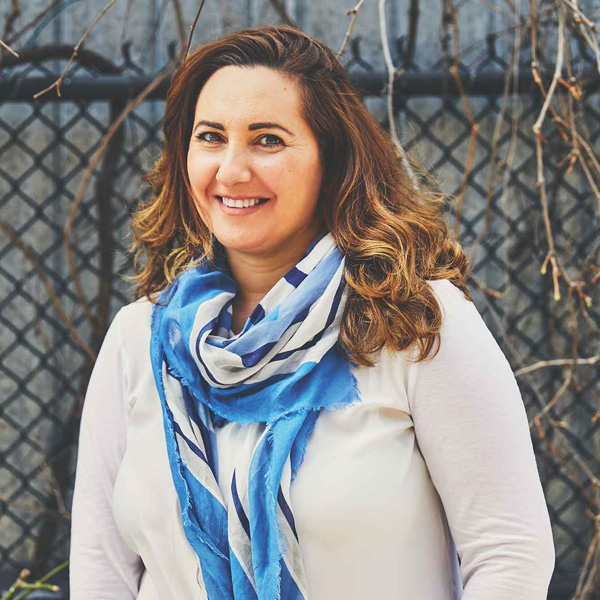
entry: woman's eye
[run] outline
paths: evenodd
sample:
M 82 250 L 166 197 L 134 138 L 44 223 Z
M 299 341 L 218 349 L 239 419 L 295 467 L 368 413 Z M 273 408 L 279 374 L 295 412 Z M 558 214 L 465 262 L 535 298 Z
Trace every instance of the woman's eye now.
M 196 134 L 195 139 L 199 141 L 203 141 L 209 143 L 214 143 L 220 141 L 221 136 L 214 132 L 206 131 Z M 273 134 L 266 134 L 261 136 L 260 140 L 264 140 L 266 138 L 272 141 L 265 143 L 260 143 L 257 145 L 264 147 L 276 147 L 283 146 L 284 144 L 281 138 Z M 217 137 L 212 139 L 205 137 L 206 136 L 211 136 L 213 135 Z
M 276 143 L 259 144 L 259 145 L 266 146 L 281 146 L 283 145 L 283 141 L 278 136 L 271 134 L 266 134 L 259 139 L 270 138 L 271 138 L 276 141 L 274 142 Z
M 208 131 L 204 132 L 202 132 L 196 135 L 194 139 L 201 141 L 205 141 L 212 142 L 217 140 L 212 140 L 208 139 L 208 140 L 203 136 L 209 135 L 213 135 L 217 136 L 218 139 L 220 136 L 214 132 Z

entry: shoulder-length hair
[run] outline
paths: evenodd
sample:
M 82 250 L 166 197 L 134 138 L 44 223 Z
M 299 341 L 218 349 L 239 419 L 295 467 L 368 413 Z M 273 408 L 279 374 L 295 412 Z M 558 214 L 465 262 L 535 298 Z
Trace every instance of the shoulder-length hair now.
M 171 283 L 182 271 L 198 263 L 191 259 L 213 260 L 211 235 L 194 205 L 186 163 L 197 97 L 208 78 L 223 66 L 269 67 L 299 84 L 302 114 L 317 140 L 324 172 L 318 204 L 328 227 L 345 256 L 348 298 L 341 324 L 339 340 L 349 359 L 358 364 L 373 365 L 373 355 L 384 347 L 401 352 L 416 343 L 420 351 L 416 361 L 426 358 L 438 337 L 442 319 L 441 310 L 426 280 L 449 279 L 471 300 L 465 281 L 471 266 L 459 243 L 453 238 L 441 212 L 446 196 L 435 190 L 432 178 L 410 157 L 405 158 L 420 177 L 419 183 L 404 170 L 400 150 L 368 111 L 333 51 L 321 42 L 290 26 L 273 26 L 254 29 L 244 29 L 202 46 L 185 60 L 173 76 L 167 96 L 163 127 L 165 149 L 145 180 L 152 187 L 153 197 L 139 206 L 133 217 L 136 297 L 146 296 L 153 302 L 156 293 Z

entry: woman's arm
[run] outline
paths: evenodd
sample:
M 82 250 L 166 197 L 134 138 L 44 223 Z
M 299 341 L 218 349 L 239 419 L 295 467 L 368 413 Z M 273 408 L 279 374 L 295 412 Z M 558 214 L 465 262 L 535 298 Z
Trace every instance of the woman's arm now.
M 508 599 L 545 600 L 555 558 L 551 526 L 535 460 L 526 413 L 516 381 L 508 362 L 474 305 L 464 297 L 461 291 L 446 280 L 432 283 L 443 309 L 444 315 L 439 354 L 432 360 L 411 365 L 409 371 L 408 394 L 418 444 L 445 509 L 451 532 L 461 559 L 461 571 L 464 594 L 461 600 L 504 600 Z
M 112 504 L 115 479 L 126 447 L 128 412 L 126 408 L 126 373 L 119 328 L 119 315 L 116 316 L 107 333 L 90 379 L 82 413 L 72 512 L 70 563 L 70 600 L 127 600 L 136 598 L 140 576 L 144 568 L 140 557 L 127 547 L 116 528 Z

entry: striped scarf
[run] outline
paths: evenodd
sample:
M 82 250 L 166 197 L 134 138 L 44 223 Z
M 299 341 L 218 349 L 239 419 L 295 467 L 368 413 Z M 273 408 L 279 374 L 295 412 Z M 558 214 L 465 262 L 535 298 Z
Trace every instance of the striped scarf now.
M 308 600 L 299 542 L 290 501 L 290 486 L 303 460 L 307 442 L 321 409 L 334 410 L 359 400 L 350 364 L 343 356 L 337 343 L 344 302 L 344 259 L 330 233 L 324 233 L 310 246 L 303 259 L 270 289 L 237 336 L 231 333 L 231 308 L 237 287 L 230 274 L 207 264 L 185 271 L 162 295 L 152 314 L 151 363 L 161 402 L 169 462 L 180 505 L 184 534 L 198 556 L 208 600 Z M 230 481 L 219 481 L 215 428 L 231 421 L 247 425 L 250 444 L 238 452 Z

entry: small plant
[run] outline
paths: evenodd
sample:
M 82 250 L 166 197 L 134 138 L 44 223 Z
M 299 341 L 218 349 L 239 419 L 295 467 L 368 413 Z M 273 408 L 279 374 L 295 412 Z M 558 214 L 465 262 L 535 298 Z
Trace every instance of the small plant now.
M 30 574 L 29 569 L 23 569 L 16 580 L 6 593 L 0 599 L 1 600 L 21 600 L 29 596 L 34 590 L 48 590 L 54 592 L 60 592 L 59 586 L 45 582 L 69 565 L 69 560 L 65 562 L 51 570 L 35 582 L 30 583 L 25 580 Z

